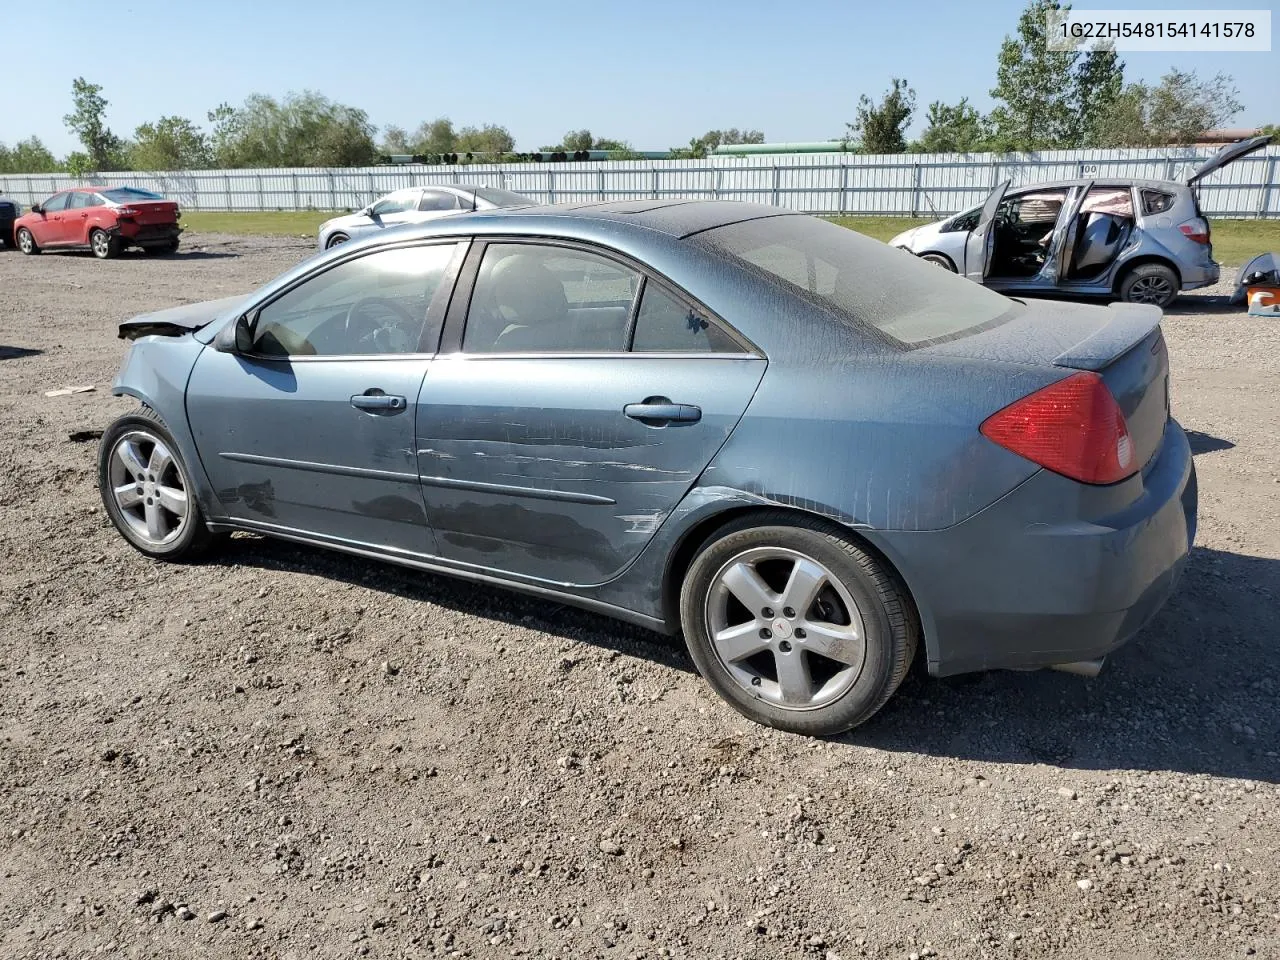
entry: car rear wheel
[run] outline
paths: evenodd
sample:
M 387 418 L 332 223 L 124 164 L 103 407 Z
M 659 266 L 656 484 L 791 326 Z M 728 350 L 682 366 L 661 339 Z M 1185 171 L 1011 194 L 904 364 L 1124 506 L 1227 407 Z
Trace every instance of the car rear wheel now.
M 17 244 L 22 253 L 29 255 L 39 254 L 40 250 L 34 239 L 33 234 L 26 228 L 20 228 L 16 233 Z
M 350 238 L 345 233 L 336 233 L 331 235 L 326 242 L 326 249 L 332 248 L 342 243 L 347 242 Z
M 955 273 L 956 269 L 954 264 L 947 255 L 936 253 L 927 253 L 920 256 L 920 259 Z
M 159 416 L 149 408 L 118 418 L 105 432 L 99 448 L 99 487 L 107 514 L 116 528 L 133 547 L 149 557 L 173 561 L 192 559 L 205 550 L 212 538 L 196 499 L 187 471 L 172 436 Z
M 823 736 L 843 732 L 867 720 L 887 701 L 905 676 L 917 646 L 918 629 L 911 602 L 895 578 L 877 558 L 826 524 L 781 513 L 747 517 L 728 525 L 703 547 L 688 569 L 681 593 L 681 619 L 686 641 L 700 673 L 740 713 L 761 724 L 805 735 Z
M 120 244 L 117 238 L 113 237 L 102 229 L 96 228 L 90 233 L 90 246 L 94 256 L 100 259 L 107 259 L 115 257 L 120 252 Z
M 1135 267 L 1126 274 L 1120 285 L 1119 294 L 1121 301 L 1132 303 L 1152 304 L 1163 308 L 1169 306 L 1176 298 L 1179 288 L 1179 281 L 1176 273 L 1169 267 L 1159 263 L 1144 263 Z

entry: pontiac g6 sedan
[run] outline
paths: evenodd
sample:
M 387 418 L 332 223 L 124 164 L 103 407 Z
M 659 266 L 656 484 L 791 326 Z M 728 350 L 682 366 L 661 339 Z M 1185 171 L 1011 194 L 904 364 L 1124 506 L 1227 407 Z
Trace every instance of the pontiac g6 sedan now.
M 108 515 L 127 541 L 152 558 L 188 560 L 226 531 L 244 530 L 554 598 L 665 632 L 682 632 L 700 672 L 728 703 L 757 722 L 817 736 L 847 729 L 869 718 L 898 687 L 921 642 L 931 673 L 1054 666 L 1086 674 L 1142 627 L 1168 597 L 1195 534 L 1196 477 L 1186 436 L 1169 414 L 1167 354 L 1156 307 L 1020 303 L 831 223 L 769 207 L 718 201 L 657 200 L 477 213 L 348 243 L 313 258 L 249 296 L 158 312 L 122 324 L 132 348 L 114 389 L 142 403 L 103 435 L 99 479 Z

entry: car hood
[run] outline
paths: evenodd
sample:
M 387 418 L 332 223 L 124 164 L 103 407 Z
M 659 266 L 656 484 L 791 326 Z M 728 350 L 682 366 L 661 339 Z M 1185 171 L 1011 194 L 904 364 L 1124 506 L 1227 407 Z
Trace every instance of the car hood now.
M 248 299 L 249 295 L 240 295 L 232 297 L 184 305 L 139 315 L 119 325 L 119 338 L 133 340 L 143 336 L 177 336 L 198 330 L 221 318 L 237 312 L 238 308 Z

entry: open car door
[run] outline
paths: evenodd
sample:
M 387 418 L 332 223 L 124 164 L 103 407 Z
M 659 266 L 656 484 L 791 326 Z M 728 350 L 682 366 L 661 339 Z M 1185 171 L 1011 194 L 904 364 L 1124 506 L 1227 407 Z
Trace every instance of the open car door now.
M 1064 280 L 1069 269 L 1079 238 L 1081 226 L 1081 210 L 1096 181 L 1089 181 L 1079 190 L 1072 200 L 1065 204 L 1059 216 L 1045 262 L 1038 276 L 1056 283 Z
M 1189 186 L 1194 184 L 1238 159 L 1266 147 L 1274 138 L 1270 135 L 1263 135 L 1236 142 L 1225 146 L 1195 170 L 1187 182 Z
M 995 188 L 984 203 L 978 223 L 970 233 L 965 243 L 964 276 L 981 284 L 989 272 L 994 242 L 994 223 L 997 212 L 1011 181 L 1006 180 Z

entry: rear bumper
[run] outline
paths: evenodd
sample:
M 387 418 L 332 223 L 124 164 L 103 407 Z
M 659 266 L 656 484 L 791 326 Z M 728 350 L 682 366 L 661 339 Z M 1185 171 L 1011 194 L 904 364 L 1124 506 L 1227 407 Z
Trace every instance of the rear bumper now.
M 181 233 L 181 227 L 178 223 L 145 225 L 133 223 L 119 223 L 110 232 L 128 242 L 140 244 L 165 243 L 177 239 Z
M 1182 265 L 1180 271 L 1182 280 L 1181 285 L 1182 290 L 1196 289 L 1215 284 L 1220 280 L 1220 265 L 1210 260 L 1208 265 L 1198 264 L 1189 266 Z
M 943 531 L 879 534 L 886 554 L 898 565 L 920 608 L 931 672 L 940 676 L 993 668 L 1031 668 L 1091 659 L 1109 654 L 1139 631 L 1171 595 L 1194 539 L 1198 502 L 1195 468 L 1185 434 L 1175 421 L 1169 421 L 1161 450 L 1143 474 L 1109 488 L 1090 488 L 1043 470 L 1008 495 L 965 522 Z M 1047 519 L 1065 516 L 1089 517 L 1064 523 Z

